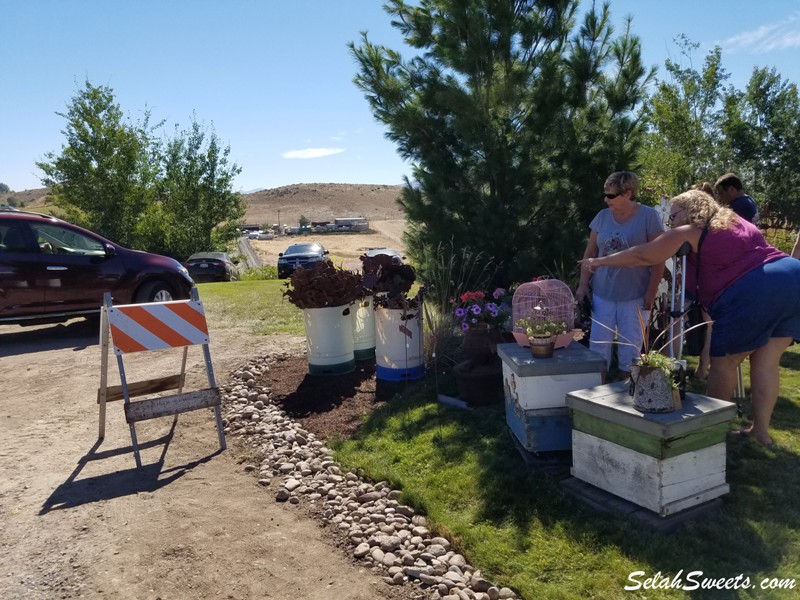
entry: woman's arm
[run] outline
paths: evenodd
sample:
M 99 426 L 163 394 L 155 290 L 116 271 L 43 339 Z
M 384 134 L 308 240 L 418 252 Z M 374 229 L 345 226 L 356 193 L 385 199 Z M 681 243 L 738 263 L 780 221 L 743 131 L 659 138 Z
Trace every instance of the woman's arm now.
M 678 250 L 684 242 L 689 241 L 694 252 L 701 232 L 700 228 L 690 225 L 685 225 L 666 232 L 653 241 L 624 250 L 611 255 L 598 258 L 585 258 L 579 261 L 582 267 L 582 280 L 584 271 L 592 273 L 595 268 L 603 266 L 650 266 L 664 263 L 667 259 L 676 254 Z
M 657 291 L 664 274 L 664 263 L 662 262 L 651 266 L 650 271 L 650 277 L 643 301 L 643 308 L 646 310 L 652 310 Z M 649 238 L 648 243 L 656 239 L 657 239 L 663 235 L 663 230 L 659 229 L 653 236 Z
M 580 280 L 578 288 L 575 295 L 575 301 L 580 302 L 588 295 L 589 285 L 591 277 L 591 272 L 582 269 L 580 273 Z M 596 258 L 599 253 L 599 247 L 597 241 L 597 231 L 591 231 L 589 239 L 582 259 Z

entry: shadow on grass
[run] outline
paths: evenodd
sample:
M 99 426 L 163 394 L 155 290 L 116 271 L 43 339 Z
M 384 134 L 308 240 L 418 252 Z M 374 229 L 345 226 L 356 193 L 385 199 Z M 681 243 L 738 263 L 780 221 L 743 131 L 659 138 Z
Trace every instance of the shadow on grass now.
M 774 573 L 797 550 L 800 522 L 797 499 L 800 494 L 800 462 L 794 448 L 765 448 L 750 440 L 729 438 L 727 480 L 731 488 L 718 512 L 704 516 L 669 535 L 650 530 L 623 517 L 595 511 L 565 493 L 557 482 L 569 476 L 568 469 L 556 474 L 547 474 L 527 468 L 509 438 L 502 404 L 463 411 L 446 407 L 432 400 L 436 394 L 431 382 L 425 382 L 403 397 L 374 412 L 352 444 L 363 451 L 376 452 L 371 437 L 392 437 L 389 446 L 396 455 L 387 459 L 389 465 L 404 461 L 402 446 L 412 447 L 407 454 L 424 453 L 429 474 L 408 473 L 428 488 L 449 483 L 434 471 L 445 469 L 455 477 L 466 456 L 471 457 L 469 476 L 458 485 L 469 492 L 474 512 L 467 517 L 471 523 L 489 525 L 488 532 L 505 530 L 504 539 L 518 555 L 483 568 L 509 573 L 518 566 L 525 569 L 526 551 L 544 537 L 564 535 L 577 547 L 589 545 L 599 552 L 610 545 L 649 574 L 701 571 L 711 578 Z M 800 409 L 792 400 L 783 396 L 776 411 L 775 429 L 797 429 Z M 427 513 L 427 491 L 406 493 L 402 500 Z M 439 524 L 458 533 L 458 524 Z M 540 576 L 534 570 L 527 577 L 535 580 Z M 402 490 L 402 481 L 391 482 Z

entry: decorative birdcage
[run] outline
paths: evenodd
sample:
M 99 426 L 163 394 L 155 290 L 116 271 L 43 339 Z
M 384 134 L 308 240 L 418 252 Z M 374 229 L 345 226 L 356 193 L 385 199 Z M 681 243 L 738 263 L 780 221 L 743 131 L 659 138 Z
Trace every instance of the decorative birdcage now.
M 516 290 L 512 299 L 512 323 L 515 331 L 522 331 L 517 325 L 520 319 L 547 320 L 554 320 L 563 321 L 567 326 L 567 331 L 571 331 L 574 325 L 576 304 L 574 297 L 568 285 L 557 279 L 541 279 L 520 285 Z

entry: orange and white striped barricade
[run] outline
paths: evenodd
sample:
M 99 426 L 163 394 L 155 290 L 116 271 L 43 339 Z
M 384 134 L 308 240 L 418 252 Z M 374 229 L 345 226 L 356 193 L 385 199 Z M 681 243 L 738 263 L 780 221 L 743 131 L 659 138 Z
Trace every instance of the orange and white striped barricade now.
M 219 390 L 216 384 L 210 355 L 208 329 L 203 306 L 194 287 L 191 300 L 113 306 L 110 294 L 106 292 L 101 313 L 100 335 L 101 357 L 101 379 L 98 391 L 99 417 L 99 440 L 105 437 L 106 402 L 123 399 L 126 421 L 129 425 L 133 449 L 137 467 L 142 466 L 135 428 L 135 422 L 171 415 L 177 420 L 177 415 L 188 411 L 213 407 L 215 415 L 220 448 L 224 450 L 226 446 L 220 409 L 221 399 Z M 167 349 L 184 347 L 180 374 L 130 383 L 127 380 L 122 355 L 129 353 Z M 195 392 L 183 392 L 188 347 L 192 345 L 202 345 L 209 387 Z M 108 358 L 111 345 L 117 358 L 121 385 L 108 387 Z M 177 389 L 177 394 L 132 401 L 134 397 L 156 394 Z

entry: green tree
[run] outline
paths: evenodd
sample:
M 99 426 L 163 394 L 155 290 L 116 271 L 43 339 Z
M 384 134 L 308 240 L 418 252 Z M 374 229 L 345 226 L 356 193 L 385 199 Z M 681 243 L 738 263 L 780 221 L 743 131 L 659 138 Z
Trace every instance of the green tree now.
M 721 50 L 717 46 L 707 54 L 700 72 L 692 66 L 693 52 L 700 46 L 681 34 L 675 41 L 689 67 L 667 59 L 665 66 L 669 78 L 658 81 L 655 92 L 647 104 L 649 125 L 641 155 L 642 169 L 641 175 L 645 184 L 653 187 L 659 192 L 674 195 L 701 181 L 709 180 L 713 183 L 722 172 L 721 167 L 729 155 L 721 130 L 722 104 L 726 93 L 722 85 L 730 77 L 721 66 Z
M 137 228 L 137 236 L 143 244 L 157 234 L 163 236 L 161 251 L 177 257 L 185 258 L 195 252 L 213 249 L 221 250 L 239 236 L 239 229 L 245 213 L 245 207 L 240 195 L 232 190 L 233 178 L 241 172 L 240 166 L 230 162 L 230 147 L 222 147 L 215 132 L 209 132 L 193 118 L 190 129 L 181 131 L 177 129 L 173 137 L 160 146 L 160 173 L 156 187 L 155 201 L 143 216 Z
M 42 184 L 50 187 L 57 206 L 64 210 L 67 218 L 127 247 L 132 244 L 135 225 L 148 204 L 155 174 L 149 151 L 151 147 L 153 129 L 149 124 L 149 113 L 141 123 L 132 123 L 125 118 L 119 105 L 115 102 L 112 90 L 105 86 L 96 87 L 86 80 L 83 88 L 73 97 L 66 113 L 56 113 L 68 121 L 63 132 L 67 140 L 60 153 L 50 152 L 45 155 L 46 160 L 35 163 L 43 172 Z
M 221 249 L 238 236 L 237 226 L 246 212 L 240 196 L 232 190 L 233 179 L 242 170 L 230 160 L 230 148 L 222 146 L 213 130 L 210 134 L 193 118 L 189 131 L 177 131 L 171 139 L 162 140 L 155 135 L 161 124 L 151 127 L 149 110 L 141 122 L 133 123 L 125 117 L 110 88 L 102 86 L 96 87 L 87 81 L 72 99 L 66 113 L 57 113 L 68 121 L 63 133 L 67 139 L 60 153 L 50 152 L 37 165 L 44 173 L 43 184 L 49 186 L 58 206 L 64 210 L 67 218 L 125 246 L 163 253 L 182 260 L 195 251 Z
M 298 223 L 300 227 L 305 227 L 309 225 L 310 224 L 310 220 L 304 215 L 300 215 L 299 220 L 298 218 Z
M 722 170 L 738 172 L 746 188 L 756 199 L 760 208 L 762 226 L 795 227 L 800 223 L 800 205 L 797 201 L 797 191 L 800 187 L 800 101 L 796 84 L 782 79 L 775 69 L 755 68 L 744 91 L 732 90 L 726 97 L 722 130 L 730 150 L 730 159 Z
M 439 243 L 453 243 L 455 247 L 470 248 L 500 264 L 494 283 L 506 284 L 542 274 L 557 263 L 573 264 L 584 246 L 590 218 L 601 206 L 602 182 L 611 171 L 633 166 L 642 133 L 638 113 L 648 75 L 640 62 L 640 44 L 628 26 L 621 36 L 614 38 L 607 3 L 599 12 L 592 7 L 575 28 L 577 1 L 423 0 L 413 7 L 402 0 L 390 0 L 384 7 L 416 55 L 405 61 L 398 51 L 372 44 L 363 32 L 360 45 L 349 44 L 360 69 L 354 81 L 365 94 L 376 119 L 387 126 L 386 137 L 397 144 L 400 155 L 412 162 L 414 182 L 407 180 L 400 201 L 410 226 L 405 243 L 424 280 Z
M 11 191 L 10 187 L 7 184 L 0 182 L 0 193 L 10 193 Z

